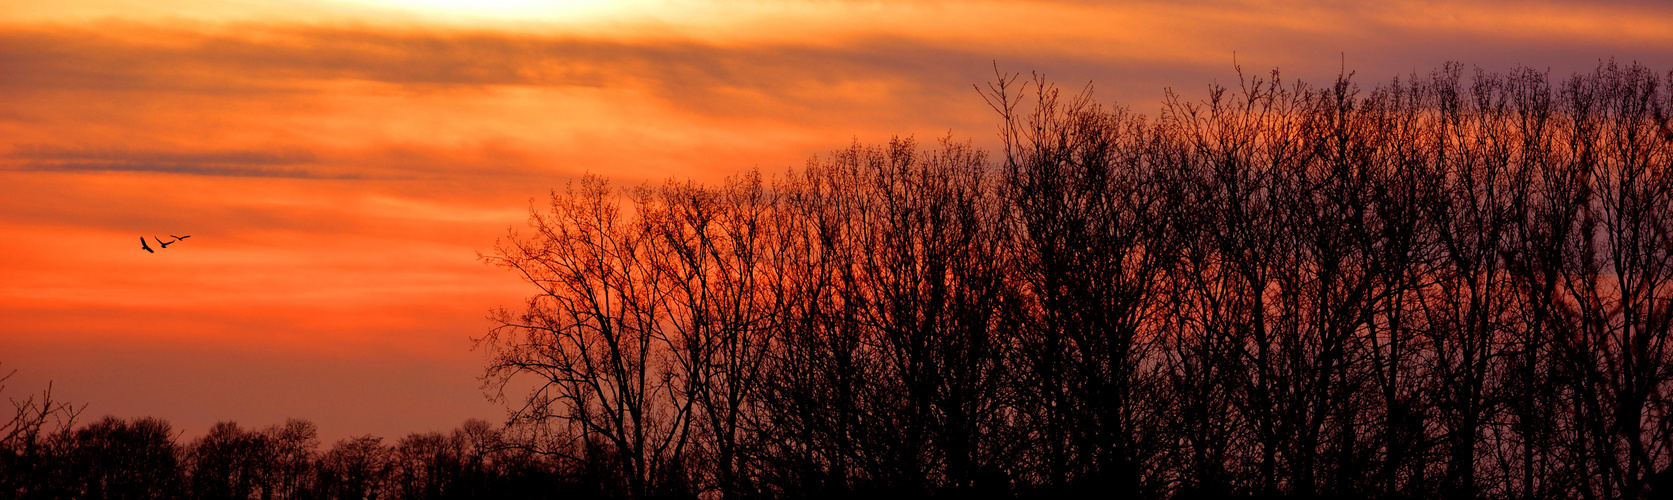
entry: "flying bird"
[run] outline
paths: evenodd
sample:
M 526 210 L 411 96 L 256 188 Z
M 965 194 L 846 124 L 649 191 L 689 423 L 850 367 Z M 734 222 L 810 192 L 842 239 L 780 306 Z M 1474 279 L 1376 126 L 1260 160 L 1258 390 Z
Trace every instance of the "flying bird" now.
M 170 236 L 176 240 L 182 240 L 190 237 L 191 235 L 180 236 L 176 236 L 172 235 Z
M 170 242 L 163 242 L 158 238 L 154 236 L 154 239 L 160 244 L 161 248 L 166 249 L 167 246 L 178 241 L 178 239 Z
M 142 245 L 142 249 L 150 253 L 155 253 L 155 251 L 149 247 L 143 237 L 140 238 Z

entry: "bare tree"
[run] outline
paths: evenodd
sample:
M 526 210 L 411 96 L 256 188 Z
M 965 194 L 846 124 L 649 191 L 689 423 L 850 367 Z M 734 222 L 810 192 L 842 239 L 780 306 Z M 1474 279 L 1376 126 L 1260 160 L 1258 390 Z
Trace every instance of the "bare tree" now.
M 272 494 L 269 481 L 273 449 L 267 435 L 256 431 L 243 429 L 234 422 L 227 421 L 214 424 L 206 434 L 193 442 L 186 450 L 191 492 L 196 498 L 235 498 L 242 499 Z
M 1018 389 L 1029 401 L 1026 406 L 1045 430 L 1042 482 L 1050 486 L 1130 491 L 1160 487 L 1146 484 L 1145 465 L 1159 452 L 1161 407 L 1139 399 L 1155 395 L 1160 388 L 1153 356 L 1177 317 L 1161 313 L 1172 305 L 1168 283 L 1186 238 L 1176 223 L 1184 194 L 1153 125 L 1123 108 L 1103 108 L 1091 100 L 1091 88 L 1064 101 L 1059 91 L 1037 75 L 1031 82 L 1033 109 L 1020 117 L 1016 108 L 1024 95 L 1010 95 L 1016 77 L 1003 77 L 983 95 L 1004 120 L 1001 137 L 1006 147 L 1003 170 L 1009 232 L 1015 237 L 1006 243 L 1014 275 L 1022 287 L 1020 354 L 1030 386 Z
M 99 499 L 144 499 L 182 496 L 185 492 L 181 480 L 180 447 L 173 442 L 173 430 L 167 422 L 149 418 L 127 421 L 113 417 L 105 418 L 61 435 L 57 443 L 60 462 L 53 473 L 72 483 L 65 493 L 76 498 Z
M 1315 496 L 1638 499 L 1673 490 L 1672 347 L 1668 345 L 1673 291 L 1673 126 L 1668 78 L 1611 63 L 1554 89 L 1540 72 L 1480 73 L 1466 83 L 1459 65 L 1364 90 L 1346 72 L 1325 88 L 1240 73 L 1237 88 L 1211 87 L 1207 99 L 1191 102 L 1171 93 L 1156 120 L 1059 90 L 1044 79 L 1002 74 L 981 92 L 999 116 L 1002 153 L 995 159 L 951 139 L 927 149 L 908 139 L 840 150 L 770 184 L 753 172 L 716 186 L 676 182 L 617 193 L 591 178 L 530 219 L 537 236 L 508 239 L 490 261 L 518 271 L 541 292 L 521 315 L 499 312 L 500 327 L 482 341 L 494 355 L 488 379 L 504 392 L 516 376 L 535 375 L 513 420 L 556 430 L 563 444 L 543 448 L 614 482 L 623 495 L 800 496 L 876 492 L 996 496 L 1117 491 L 1146 497 Z
M 70 430 L 86 405 L 80 406 L 54 398 L 50 383 L 39 395 L 31 395 L 21 399 L 7 398 L 12 407 L 9 418 L 0 423 L 0 491 L 16 493 L 21 496 L 38 494 L 49 495 L 57 487 L 58 479 L 52 469 L 49 436 Z M 4 392 L 5 384 L 16 372 L 11 371 L 0 377 L 0 392 Z
M 501 242 L 495 255 L 483 259 L 513 270 L 541 291 L 520 314 L 501 309 L 493 316 L 500 326 L 478 341 L 493 357 L 486 378 L 503 390 L 521 376 L 533 376 L 535 386 L 512 417 L 513 422 L 535 425 L 559 424 L 580 452 L 558 451 L 581 461 L 614 461 L 626 481 L 622 489 L 639 499 L 666 485 L 683 481 L 681 463 L 690 432 L 692 401 L 688 398 L 690 380 L 676 373 L 665 331 L 670 317 L 667 269 L 655 265 L 649 246 L 655 234 L 648 218 L 638 217 L 654 203 L 647 188 L 635 191 L 631 214 L 624 214 L 621 201 L 602 179 L 589 177 L 562 195 L 553 193 L 549 212 L 531 211 L 530 226 L 537 232 L 526 240 L 515 232 Z
M 331 449 L 320 456 L 316 468 L 316 497 L 345 500 L 372 500 L 388 496 L 390 491 L 389 482 L 391 448 L 382 444 L 382 438 L 368 435 L 339 440 Z
M 736 498 L 748 484 L 739 476 L 749 469 L 748 430 L 759 416 L 757 392 L 765 372 L 767 352 L 782 328 L 785 294 L 780 290 L 787 278 L 789 255 L 775 223 L 782 208 L 776 193 L 767 190 L 758 172 L 748 172 L 715 188 L 671 182 L 657 193 L 658 198 L 643 206 L 652 231 L 648 245 L 654 262 L 668 278 L 671 314 L 667 336 L 678 377 L 686 382 L 679 396 L 694 403 L 700 450 L 711 467 L 706 482 L 724 498 Z

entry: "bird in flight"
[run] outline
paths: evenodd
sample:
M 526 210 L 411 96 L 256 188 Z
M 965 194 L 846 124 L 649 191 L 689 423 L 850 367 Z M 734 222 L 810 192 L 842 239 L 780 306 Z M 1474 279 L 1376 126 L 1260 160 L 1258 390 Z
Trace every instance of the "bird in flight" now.
M 149 247 L 143 237 L 140 237 L 142 245 L 142 249 L 150 253 L 155 253 L 155 251 Z
M 160 244 L 161 248 L 166 249 L 167 246 L 174 243 L 178 241 L 178 239 L 168 242 L 163 242 L 158 238 L 154 236 L 154 239 Z
M 191 237 L 191 235 L 179 236 L 172 235 L 170 236 L 176 240 L 182 240 Z

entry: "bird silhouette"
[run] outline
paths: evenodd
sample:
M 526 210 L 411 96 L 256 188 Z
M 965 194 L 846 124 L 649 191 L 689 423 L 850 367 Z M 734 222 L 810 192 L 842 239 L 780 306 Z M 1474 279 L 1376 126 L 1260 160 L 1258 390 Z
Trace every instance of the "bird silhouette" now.
M 150 253 L 155 253 L 155 251 L 149 247 L 143 237 L 140 238 L 142 245 L 142 249 Z
M 170 242 L 163 242 L 158 238 L 154 236 L 154 239 L 160 244 L 161 248 L 166 249 L 167 246 L 178 241 L 178 239 Z
M 180 236 L 176 236 L 172 235 L 170 236 L 176 240 L 182 240 L 191 237 L 191 235 Z

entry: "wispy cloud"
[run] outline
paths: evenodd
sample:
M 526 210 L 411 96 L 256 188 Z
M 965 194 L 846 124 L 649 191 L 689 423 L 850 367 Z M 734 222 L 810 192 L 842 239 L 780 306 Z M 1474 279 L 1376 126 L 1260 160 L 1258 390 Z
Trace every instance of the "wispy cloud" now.
M 665 35 L 610 36 L 483 29 L 276 24 L 170 25 L 112 22 L 94 26 L 9 26 L 0 33 L 1 90 L 18 93 L 80 91 L 257 95 L 273 92 L 315 93 L 327 82 L 360 81 L 394 85 L 416 92 L 497 86 L 615 88 L 642 89 L 675 106 L 707 114 L 755 116 L 781 110 L 808 112 L 840 105 L 914 105 L 921 111 L 945 107 L 946 101 L 923 98 L 963 93 L 971 83 L 986 80 L 988 63 L 996 60 L 1025 69 L 1052 69 L 1072 77 L 1103 77 L 1103 84 L 1151 87 L 1225 73 L 1234 52 L 1253 65 L 1335 69 L 1336 56 L 1345 56 L 1355 69 L 1404 71 L 1455 59 L 1481 65 L 1546 64 L 1568 71 L 1610 56 L 1656 64 L 1673 61 L 1672 33 L 1657 28 L 1673 21 L 1673 12 L 1632 1 L 1587 8 L 1552 2 L 1510 11 L 1493 1 L 1441 8 L 1421 2 L 1395 2 L 1369 6 L 1353 2 L 1245 2 L 1173 6 L 1144 2 L 1114 6 L 1075 2 L 911 2 L 870 7 L 813 2 L 752 17 L 756 21 L 714 21 L 722 32 L 767 33 L 803 25 L 806 35 L 717 36 L 689 25 L 672 26 Z M 745 10 L 746 5 L 722 2 L 723 10 Z
M 326 173 L 307 168 L 317 160 L 308 150 L 286 149 L 267 151 L 244 150 L 190 151 L 134 150 L 116 148 L 71 148 L 49 145 L 19 145 L 3 157 L 18 170 L 57 172 L 147 172 L 213 176 L 300 178 L 305 179 L 344 179 L 361 178 L 357 175 Z
M 315 162 L 315 154 L 303 149 L 278 149 L 265 151 L 251 150 L 197 151 L 188 152 L 153 150 L 136 150 L 101 148 L 69 148 L 51 145 L 31 144 L 15 145 L 8 157 L 29 160 L 60 161 L 68 160 L 75 161 L 96 160 L 122 162 L 154 162 L 184 164 L 294 165 Z
M 416 89 L 485 86 L 607 87 L 653 87 L 672 97 L 685 97 L 692 91 L 715 93 L 722 89 L 745 89 L 782 94 L 808 86 L 858 80 L 894 80 L 929 86 L 952 81 L 965 82 L 992 58 L 990 51 L 898 36 L 871 37 L 837 45 L 814 43 L 731 46 L 692 40 L 622 40 L 546 37 L 499 33 L 372 32 L 347 30 L 253 26 L 230 35 L 129 25 L 117 30 L 51 29 L 19 29 L 0 34 L 0 58 L 10 73 L 0 86 L 15 91 L 168 91 L 213 92 L 315 91 L 311 82 L 350 80 L 405 85 Z

